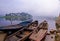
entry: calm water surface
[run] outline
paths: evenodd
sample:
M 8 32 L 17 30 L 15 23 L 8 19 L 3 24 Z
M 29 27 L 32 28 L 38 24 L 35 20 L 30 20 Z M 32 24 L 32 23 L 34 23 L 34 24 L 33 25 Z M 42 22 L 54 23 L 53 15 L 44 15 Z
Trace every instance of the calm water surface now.
M 48 31 L 50 31 L 52 29 L 56 29 L 55 22 L 55 20 L 53 19 L 49 19 L 45 17 L 42 18 L 38 17 L 33 17 L 34 20 L 38 20 L 39 22 L 40 23 L 45 20 L 48 22 Z
M 55 29 L 56 31 L 55 20 L 53 19 L 49 19 L 44 17 L 44 18 L 37 17 L 33 17 L 34 20 L 38 20 L 39 22 L 40 23 L 45 20 L 47 21 L 49 26 L 48 27 L 48 33 L 51 29 Z M 46 35 L 45 40 L 43 41 L 55 41 L 55 35 L 51 35 L 53 34 L 49 35 Z M 52 37 L 54 38 L 51 38 Z
M 45 17 L 41 18 L 42 17 L 33 17 L 33 20 L 38 20 L 39 22 L 40 23 L 45 20 L 47 21 L 49 25 L 48 30 L 49 31 L 52 29 L 56 29 L 55 24 L 55 20 L 52 20 L 51 18 L 51 20 Z M 14 21 L 10 20 L 6 20 L 5 18 L 0 18 L 0 26 L 7 26 L 8 25 L 17 24 L 21 22 L 20 20 L 12 20 Z
M 7 20 L 4 18 L 0 18 L 0 26 L 4 26 L 13 25 L 18 24 L 22 21 L 17 20 L 11 21 L 13 20 Z

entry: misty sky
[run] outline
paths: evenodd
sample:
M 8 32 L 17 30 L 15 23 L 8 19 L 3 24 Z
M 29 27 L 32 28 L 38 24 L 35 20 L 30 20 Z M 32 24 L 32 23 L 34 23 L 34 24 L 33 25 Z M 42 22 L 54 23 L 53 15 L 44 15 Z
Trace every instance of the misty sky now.
M 5 13 L 9 14 L 7 13 L 17 12 L 15 13 L 22 12 L 26 12 L 32 15 L 37 16 L 58 16 L 60 10 L 59 6 L 60 8 L 59 4 L 60 6 L 59 0 L 0 0 L 0 15 L 3 14 L 7 14 Z

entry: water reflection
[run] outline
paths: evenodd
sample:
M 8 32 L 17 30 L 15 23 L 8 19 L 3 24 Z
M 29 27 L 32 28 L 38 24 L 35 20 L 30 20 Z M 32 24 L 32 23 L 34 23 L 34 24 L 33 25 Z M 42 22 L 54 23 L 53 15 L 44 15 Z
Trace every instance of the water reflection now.
M 24 22 L 28 20 L 28 21 L 31 20 L 32 20 L 32 16 L 27 13 L 21 12 L 23 13 L 14 13 L 6 14 L 4 17 L 0 18 L 0 26 L 5 26 L 18 24 L 22 22 Z
M 13 25 L 17 24 L 21 22 L 20 20 L 14 20 L 11 18 L 12 19 L 0 18 L 0 26 L 4 26 Z

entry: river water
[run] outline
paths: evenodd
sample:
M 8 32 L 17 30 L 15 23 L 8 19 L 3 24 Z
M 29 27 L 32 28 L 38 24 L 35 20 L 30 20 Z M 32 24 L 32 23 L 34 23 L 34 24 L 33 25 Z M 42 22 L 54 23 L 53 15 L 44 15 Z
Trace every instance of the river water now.
M 33 17 L 33 20 L 38 20 L 39 24 L 45 20 L 48 22 L 48 31 L 52 30 L 50 29 L 55 29 L 56 31 L 55 20 L 56 19 L 51 18 L 53 19 L 49 19 L 46 17 L 41 17 L 43 18 L 39 17 Z
M 39 25 L 42 21 L 46 20 L 47 21 L 49 25 L 48 30 L 49 31 L 52 29 L 56 29 L 55 22 L 55 21 L 52 16 L 52 19 L 50 19 L 47 17 L 43 17 L 33 16 L 33 20 L 38 20 L 39 21 Z M 11 20 L 7 20 L 3 18 L 4 19 L 0 18 L 0 26 L 4 26 L 13 24 L 17 24 L 21 22 L 20 20 L 13 20 L 15 21 Z
M 39 17 L 33 17 L 34 20 L 38 20 L 39 21 L 39 25 L 42 21 L 46 20 L 48 23 L 48 32 L 52 29 L 56 30 L 55 21 L 54 19 L 49 19 L 46 17 L 41 18 Z M 53 34 L 49 35 L 46 35 L 45 40 L 43 41 L 55 41 L 55 35 Z M 52 37 L 54 38 L 51 38 Z
M 22 21 L 18 20 L 7 20 L 4 18 L 0 18 L 0 26 L 4 26 L 13 25 L 18 24 Z
M 51 19 L 47 17 L 42 17 L 34 16 L 33 18 L 33 22 L 34 20 L 38 20 L 39 24 L 43 21 L 46 20 L 48 23 L 48 32 L 52 29 L 56 29 L 55 22 L 55 18 L 54 20 L 52 16 L 52 19 Z M 14 21 L 3 19 L 0 18 L 0 26 L 13 24 L 17 24 L 21 22 L 21 21 L 18 20 L 17 22 L 16 20 Z M 48 35 L 47 35 L 45 39 L 45 41 L 51 41 L 49 40 L 54 41 L 54 39 L 55 39 L 55 35 Z M 51 37 L 52 36 L 54 37 L 52 40 Z

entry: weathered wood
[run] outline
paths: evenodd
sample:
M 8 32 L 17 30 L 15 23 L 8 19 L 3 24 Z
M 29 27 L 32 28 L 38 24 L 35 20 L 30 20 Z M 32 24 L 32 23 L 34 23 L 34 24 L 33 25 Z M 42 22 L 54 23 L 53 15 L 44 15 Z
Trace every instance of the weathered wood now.
M 8 36 L 5 41 L 24 41 L 31 33 L 32 35 L 32 33 L 34 29 L 34 25 L 36 27 L 37 26 L 37 22 L 36 21 L 32 23 L 27 26 L 26 25 L 26 29 L 25 26 L 22 30 L 16 31 L 18 32 L 11 34 L 13 35 Z M 36 24 L 35 25 L 35 23 L 36 23 Z
M 48 29 L 48 25 L 47 21 L 44 21 L 39 24 L 39 29 L 46 29 L 47 30 Z
M 24 41 L 32 32 L 32 30 L 23 29 L 23 30 L 17 32 L 7 37 L 5 41 Z
M 45 30 L 41 29 L 40 31 L 39 29 L 39 32 L 35 34 L 34 32 L 29 38 L 30 39 L 36 41 L 41 41 L 44 37 L 46 34 L 47 30 Z

